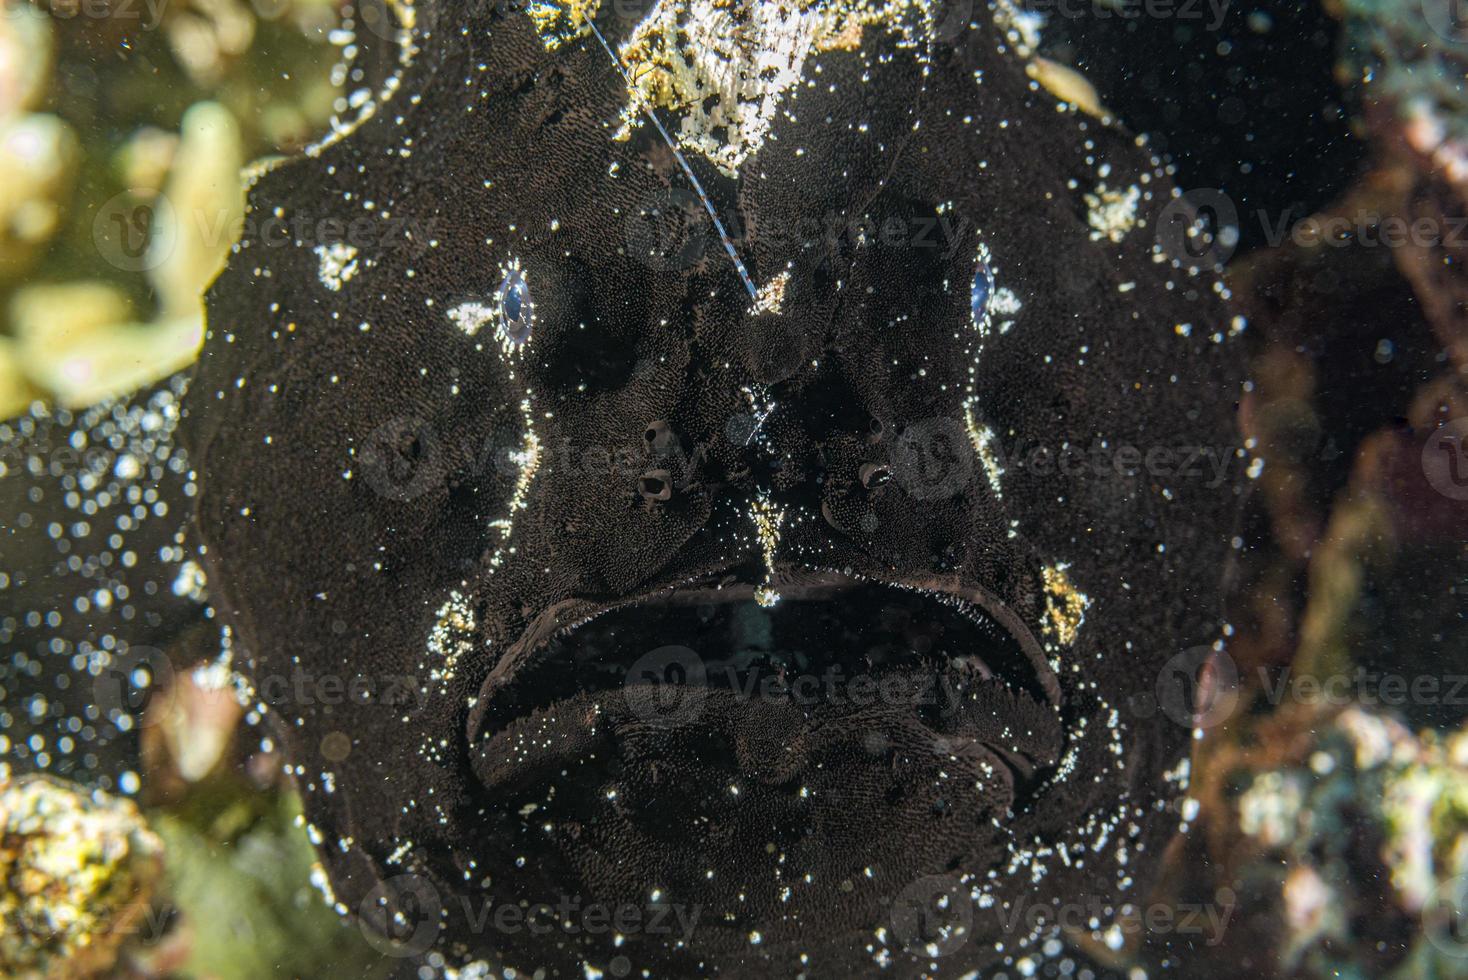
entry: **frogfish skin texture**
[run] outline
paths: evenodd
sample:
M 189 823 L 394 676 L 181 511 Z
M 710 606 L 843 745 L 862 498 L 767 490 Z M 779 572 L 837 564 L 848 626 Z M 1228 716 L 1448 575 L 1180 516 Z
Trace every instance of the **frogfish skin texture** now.
M 248 198 L 253 222 L 208 296 L 208 341 L 185 401 L 182 437 L 197 478 L 196 529 L 211 601 L 300 791 L 333 902 L 419 953 L 475 976 L 508 967 L 552 976 L 951 975 L 1040 955 L 1059 921 L 1105 934 L 1116 908 L 1144 900 L 1155 860 L 1186 817 L 1190 712 L 1155 696 L 1174 658 L 1223 638 L 1220 593 L 1244 459 L 1232 427 L 1243 372 L 1226 292 L 1213 273 L 1167 252 L 1174 190 L 1158 159 L 1116 123 L 1076 109 L 1030 78 L 1034 23 L 1011 5 L 867 2 L 443 3 L 404 8 L 401 51 L 331 139 L 259 175 Z

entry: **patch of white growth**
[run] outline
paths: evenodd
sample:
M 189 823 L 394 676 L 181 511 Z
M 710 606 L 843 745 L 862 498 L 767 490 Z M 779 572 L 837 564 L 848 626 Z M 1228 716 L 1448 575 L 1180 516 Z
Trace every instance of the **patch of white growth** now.
M 447 313 L 449 319 L 468 337 L 475 337 L 484 325 L 494 320 L 497 315 L 496 307 L 477 302 L 468 302 L 454 308 Z
M 751 315 L 770 313 L 778 315 L 782 313 L 785 294 L 791 277 L 789 271 L 784 271 L 759 288 L 756 301 L 750 311 Z
M 343 243 L 333 243 L 329 245 L 318 245 L 313 250 L 319 261 L 318 277 L 325 288 L 337 292 L 356 275 L 359 269 L 357 258 L 359 253 L 356 247 Z
M 867 26 L 883 26 L 914 42 L 916 33 L 927 28 L 937 5 L 921 0 L 817 0 L 659 0 L 619 49 L 619 57 L 633 86 L 619 138 L 626 138 L 645 112 L 668 108 L 682 115 L 674 135 L 684 147 L 702 154 L 727 176 L 736 176 L 741 165 L 766 143 L 787 97 L 801 83 L 810 56 L 829 49 L 856 50 Z
M 775 588 L 775 556 L 779 545 L 781 530 L 787 517 L 785 511 L 763 496 L 754 501 L 751 510 L 751 518 L 754 523 L 766 571 L 765 581 L 755 591 L 756 603 L 765 608 L 773 607 L 781 598 Z
M 1085 195 L 1085 200 L 1088 207 L 1088 223 L 1092 229 L 1090 236 L 1093 241 L 1107 240 L 1119 244 L 1138 224 L 1138 205 L 1141 198 L 1141 187 L 1134 185 L 1123 190 L 1110 188 L 1103 180 L 1093 192 Z
M 989 309 L 991 316 L 1002 317 L 998 326 L 998 332 L 1005 335 L 1014 325 L 1014 318 L 1021 311 L 1023 304 L 1015 293 L 1009 288 L 1001 287 L 996 289 L 991 300 Z
M 456 590 L 438 611 L 436 621 L 431 631 L 428 643 L 428 649 L 438 662 L 432 668 L 432 679 L 441 683 L 446 683 L 454 678 L 460 658 L 473 651 L 473 635 L 476 625 L 474 610 L 462 594 Z
M 534 427 L 531 394 L 528 390 L 519 407 L 525 425 L 522 447 L 510 457 L 520 470 L 504 516 L 488 523 L 489 528 L 499 532 L 501 542 L 489 559 L 489 574 L 495 574 L 514 550 L 510 543 L 516 514 L 527 508 L 529 492 L 542 461 L 542 442 Z M 473 651 L 473 634 L 476 624 L 473 608 L 461 593 L 455 589 L 439 610 L 437 620 L 431 630 L 427 645 L 428 652 L 443 659 L 442 665 L 432 667 L 432 678 L 445 683 L 452 679 L 462 657 Z M 431 740 L 419 746 L 419 754 L 430 761 L 439 761 L 437 747 Z
M 975 277 L 983 276 L 985 280 L 984 291 L 984 302 L 981 309 L 976 304 L 972 311 L 972 318 L 975 329 L 981 338 L 988 338 L 997 321 L 999 334 L 1005 334 L 1013 327 L 1015 318 L 1024 306 L 1016 293 L 1011 289 L 999 286 L 997 282 L 999 271 L 994 264 L 992 254 L 988 246 L 981 241 L 976 251 L 975 264 Z
M 1005 472 L 995 446 L 995 435 L 989 427 L 977 421 L 974 411 L 975 399 L 971 398 L 964 403 L 965 424 L 972 445 L 979 458 L 989 483 L 997 498 L 1003 499 L 1001 480 Z

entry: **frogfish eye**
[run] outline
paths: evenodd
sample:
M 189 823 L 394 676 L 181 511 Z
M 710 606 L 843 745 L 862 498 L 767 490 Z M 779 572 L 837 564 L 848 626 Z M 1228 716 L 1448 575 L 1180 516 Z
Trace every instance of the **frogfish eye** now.
M 510 347 L 521 347 L 530 339 L 533 316 L 533 301 L 529 287 L 522 272 L 518 269 L 511 269 L 505 275 L 498 290 L 499 328 L 502 340 Z
M 985 256 L 981 254 L 978 260 L 977 267 L 971 283 L 971 291 L 970 295 L 972 316 L 975 324 L 981 326 L 985 323 L 989 310 L 989 304 L 994 291 L 994 283 L 993 272 Z

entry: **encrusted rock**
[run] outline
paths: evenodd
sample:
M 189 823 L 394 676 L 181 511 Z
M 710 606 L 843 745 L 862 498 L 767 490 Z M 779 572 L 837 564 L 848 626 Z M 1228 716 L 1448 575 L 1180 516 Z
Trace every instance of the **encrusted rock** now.
M 0 975 L 17 978 L 70 977 L 92 975 L 109 968 L 162 873 L 162 843 L 146 826 L 134 803 L 47 777 L 33 776 L 0 784 L 0 841 Z

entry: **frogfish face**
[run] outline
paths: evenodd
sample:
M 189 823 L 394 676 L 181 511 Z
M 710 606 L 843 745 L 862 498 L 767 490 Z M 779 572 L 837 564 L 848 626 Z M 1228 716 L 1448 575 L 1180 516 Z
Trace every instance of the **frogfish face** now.
M 630 12 L 594 4 L 419 5 L 394 73 L 335 136 L 253 183 L 248 230 L 209 296 L 209 339 L 187 402 L 186 439 L 201 482 L 197 521 L 215 602 L 278 749 L 299 786 L 332 899 L 419 954 L 556 975 L 891 971 L 946 973 L 1037 954 L 1065 902 L 1114 911 L 1145 896 L 1150 866 L 1183 814 L 1190 717 L 1155 704 L 1158 678 L 1178 654 L 1220 638 L 1219 589 L 1235 503 L 1233 415 L 1240 374 L 1224 287 L 1159 247 L 1175 194 L 1159 162 L 1114 123 L 1081 112 L 1029 79 L 1030 25 L 1005 2 L 958 21 L 929 4 L 661 2 Z

